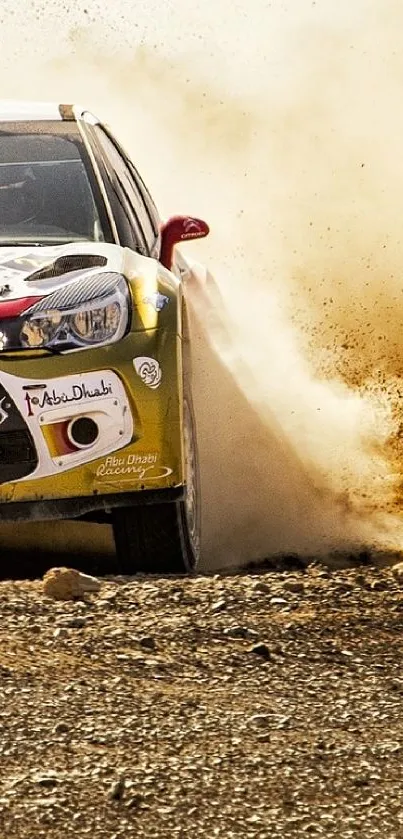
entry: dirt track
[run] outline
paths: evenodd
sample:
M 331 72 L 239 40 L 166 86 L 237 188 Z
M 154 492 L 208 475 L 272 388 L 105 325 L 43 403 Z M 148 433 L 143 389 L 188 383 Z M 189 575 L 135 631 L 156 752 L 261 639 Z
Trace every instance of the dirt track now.
M 116 578 L 105 583 L 101 592 L 87 602 L 58 603 L 44 597 L 39 582 L 0 582 L 0 757 L 0 839 L 56 839 L 70 837 L 199 837 L 246 838 L 320 836 L 402 838 L 401 769 L 403 734 L 401 715 L 403 680 L 401 674 L 403 591 L 389 569 L 363 568 L 332 572 L 314 565 L 306 571 L 192 578 Z

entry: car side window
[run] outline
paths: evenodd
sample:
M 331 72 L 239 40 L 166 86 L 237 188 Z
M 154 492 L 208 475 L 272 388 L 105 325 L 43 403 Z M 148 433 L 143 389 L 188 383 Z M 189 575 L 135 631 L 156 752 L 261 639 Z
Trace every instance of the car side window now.
M 159 256 L 159 231 L 155 231 L 141 197 L 137 190 L 133 176 L 126 162 L 115 143 L 100 125 L 95 125 L 87 128 L 96 147 L 96 155 L 101 167 L 103 177 L 117 226 L 120 240 L 123 245 L 131 248 L 146 256 Z
M 159 257 L 161 241 L 161 219 L 151 196 L 140 175 L 129 158 L 125 158 L 128 167 L 130 171 L 141 203 L 144 210 L 144 219 L 145 229 L 150 231 L 150 236 L 154 238 L 155 246 L 154 244 L 156 258 Z
M 149 240 L 154 240 L 157 251 L 156 256 L 159 256 L 161 233 L 160 234 L 161 223 L 161 219 L 153 200 L 139 173 L 130 159 L 117 141 L 113 141 L 130 173 L 132 187 L 136 196 L 140 210 L 140 219 L 143 227 Z

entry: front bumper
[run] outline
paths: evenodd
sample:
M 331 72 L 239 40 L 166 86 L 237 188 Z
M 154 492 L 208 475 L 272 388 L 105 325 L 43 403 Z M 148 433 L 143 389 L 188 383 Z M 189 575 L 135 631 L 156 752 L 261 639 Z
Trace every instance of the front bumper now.
M 0 504 L 0 521 L 41 521 L 60 520 L 80 518 L 89 521 L 102 523 L 109 520 L 110 513 L 115 507 L 170 503 L 184 499 L 184 485 L 165 489 L 146 490 L 130 492 L 127 488 L 122 492 L 62 499 L 19 502 Z
M 119 343 L 101 348 L 55 356 L 3 356 L 0 360 L 0 518 L 54 518 L 73 517 L 94 510 L 108 510 L 126 496 L 129 503 L 152 498 L 156 500 L 159 490 L 180 496 L 183 485 L 181 338 L 176 334 L 162 330 L 151 330 L 139 333 L 130 333 Z M 87 439 L 74 434 L 83 419 L 95 432 Z

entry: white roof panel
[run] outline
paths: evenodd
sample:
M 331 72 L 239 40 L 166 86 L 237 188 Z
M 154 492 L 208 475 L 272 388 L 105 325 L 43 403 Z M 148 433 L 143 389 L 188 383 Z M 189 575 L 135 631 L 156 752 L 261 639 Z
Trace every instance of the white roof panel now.
M 10 100 L 0 100 L 0 121 L 39 120 L 61 120 L 61 115 L 59 109 L 59 105 L 55 103 L 30 101 Z

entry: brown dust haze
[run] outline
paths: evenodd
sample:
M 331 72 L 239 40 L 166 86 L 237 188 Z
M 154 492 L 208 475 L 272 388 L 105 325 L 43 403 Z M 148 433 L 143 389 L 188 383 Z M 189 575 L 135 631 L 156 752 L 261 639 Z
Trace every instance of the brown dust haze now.
M 403 70 L 399 41 L 403 11 L 393 0 L 358 0 L 353 11 L 345 0 L 337 5 L 325 0 L 320 7 L 302 0 L 270 10 L 262 0 L 254 0 L 247 18 L 230 5 L 227 29 L 196 6 L 177 0 L 173 20 L 155 15 L 161 3 L 133 10 L 123 1 L 101 9 L 91 2 L 70 11 L 57 2 L 27 5 L 24 23 L 3 11 L 3 97 L 80 102 L 98 114 L 120 136 L 152 191 L 164 215 L 186 212 L 205 217 L 212 229 L 209 239 L 186 248 L 187 256 L 208 266 L 208 275 L 198 266 L 189 285 L 195 339 L 194 371 L 202 482 L 204 567 L 223 567 L 279 553 L 322 554 L 368 546 L 401 548 L 403 531 L 400 505 L 400 423 L 403 292 L 403 118 L 400 104 Z

